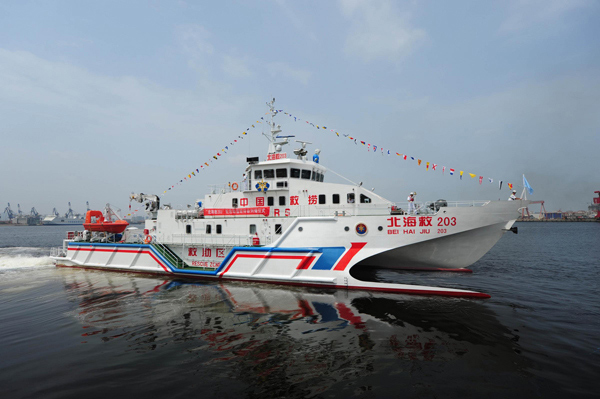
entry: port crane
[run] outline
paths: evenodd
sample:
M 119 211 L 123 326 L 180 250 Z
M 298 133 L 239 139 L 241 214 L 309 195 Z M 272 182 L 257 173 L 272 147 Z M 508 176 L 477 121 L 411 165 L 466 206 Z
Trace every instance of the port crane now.
M 544 201 L 542 200 L 538 200 L 540 201 L 530 201 L 528 205 L 528 207 L 523 208 L 522 211 L 522 216 L 521 214 L 522 219 L 529 218 L 531 217 L 531 215 L 528 208 L 530 204 L 531 205 L 536 204 L 540 204 L 539 220 L 540 219 L 545 219 L 546 217 L 546 211 L 544 205 Z
M 35 208 L 36 207 L 32 207 L 30 213 L 30 215 L 34 217 L 38 217 L 39 215 L 39 214 Z
M 21 216 L 23 215 L 23 213 L 20 207 L 20 204 L 18 204 L 18 215 Z
M 14 213 L 11 209 L 10 207 L 10 203 L 7 204 L 9 205 L 5 208 L 4 213 L 6 213 L 9 220 L 11 220 L 15 217 Z
M 73 211 L 71 207 L 71 203 L 69 201 L 68 203 L 68 208 L 69 206 L 67 213 L 65 214 L 65 218 L 68 218 L 73 217 Z

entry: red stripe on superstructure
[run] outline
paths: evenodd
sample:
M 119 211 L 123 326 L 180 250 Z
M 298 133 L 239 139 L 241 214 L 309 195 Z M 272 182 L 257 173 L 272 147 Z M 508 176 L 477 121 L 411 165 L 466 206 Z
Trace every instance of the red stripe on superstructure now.
M 150 252 L 144 252 L 147 253 L 163 268 L 167 273 L 171 273 L 170 269 L 167 268 L 160 260 L 156 258 L 154 254 Z M 144 253 L 143 251 L 142 253 Z
M 317 257 L 312 256 L 306 256 L 308 257 L 304 257 L 299 264 L 296 269 L 299 270 L 301 270 L 308 269 L 312 263 L 316 258 Z
M 366 242 L 364 243 L 351 243 L 351 247 L 344 255 L 340 260 L 333 270 L 340 271 L 344 271 L 347 266 L 352 259 L 366 244 Z
M 223 272 L 218 275 L 221 277 L 223 277 L 237 260 L 239 258 L 244 258 L 267 259 L 297 259 L 302 260 L 297 268 L 298 269 L 304 269 L 309 268 L 315 258 L 314 256 L 310 256 L 300 255 L 297 256 L 293 255 L 292 256 L 286 255 L 273 255 L 270 253 L 260 255 L 248 254 L 236 254 L 233 258 L 229 263 L 226 268 Z
M 172 271 L 166 266 L 157 258 L 155 256 L 151 251 L 145 250 L 140 251 L 138 250 L 122 250 L 117 248 L 111 249 L 87 248 L 73 248 L 69 247 L 68 250 L 72 249 L 75 250 L 88 251 L 109 252 L 113 252 L 143 254 L 147 254 L 151 256 L 159 265 L 164 270 L 168 273 L 172 273 Z
M 140 251 L 138 250 L 122 250 L 117 248 L 111 249 L 90 248 L 73 248 L 69 247 L 68 250 L 92 251 L 103 252 L 112 252 L 133 253 L 140 253 Z

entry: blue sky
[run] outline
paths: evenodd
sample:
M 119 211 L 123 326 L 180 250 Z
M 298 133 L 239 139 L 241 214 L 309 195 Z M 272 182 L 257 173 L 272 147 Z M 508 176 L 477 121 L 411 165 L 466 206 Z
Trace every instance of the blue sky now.
M 208 2 L 178 1 L 8 1 L 0 3 L 0 207 L 19 204 L 27 211 L 33 206 L 45 214 L 56 206 L 63 213 L 69 200 L 75 210 L 83 211 L 87 200 L 96 209 L 108 202 L 125 210 L 131 191 L 160 194 L 213 156 L 267 112 L 265 102 L 275 96 L 277 108 L 340 133 L 316 129 L 282 115 L 277 117 L 285 132 L 314 143 L 309 149 L 320 148 L 322 164 L 392 200 L 404 201 L 409 191 L 417 191 L 419 200 L 507 199 L 508 189 L 498 190 L 496 180 L 520 184 L 523 172 L 535 190 L 533 200 L 545 200 L 547 210 L 586 210 L 594 191 L 600 189 L 597 154 L 600 142 L 600 51 L 599 3 L 595 1 L 518 0 L 508 1 L 345 1 L 230 1 Z M 266 141 L 258 127 L 198 176 L 168 192 L 163 200 L 180 206 L 205 195 L 207 185 L 240 180 L 246 155 L 265 157 Z M 342 134 L 423 160 L 422 166 L 355 145 Z M 484 183 L 439 172 L 441 166 L 484 176 Z M 425 161 L 440 165 L 435 172 L 425 170 Z

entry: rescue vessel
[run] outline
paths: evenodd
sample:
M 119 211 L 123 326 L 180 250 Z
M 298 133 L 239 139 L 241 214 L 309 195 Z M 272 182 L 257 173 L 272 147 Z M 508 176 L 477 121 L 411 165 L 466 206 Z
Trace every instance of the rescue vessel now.
M 248 158 L 243 181 L 211 187 L 210 192 L 187 209 L 171 209 L 167 206 L 161 207 L 158 195 L 134 194 L 130 198 L 145 204 L 150 216 L 143 231 L 129 228 L 122 235 L 104 231 L 86 231 L 73 234 L 51 253 L 58 266 L 79 267 L 166 274 L 172 276 L 255 281 L 296 285 L 467 297 L 490 297 L 486 294 L 467 290 L 365 281 L 355 278 L 351 272 L 356 267 L 429 270 L 464 271 L 492 248 L 506 231 L 517 232 L 513 225 L 528 200 L 451 202 L 443 200 L 422 203 L 414 210 L 408 211 L 408 204 L 396 204 L 363 187 L 361 183 L 340 184 L 327 182 L 328 169 L 320 163 L 319 149 L 309 160 L 307 146 L 312 143 L 298 141 L 291 158 L 283 149 L 293 136 L 283 136 L 281 126 L 273 122 L 277 114 L 273 101 L 267 103 L 271 114 L 269 145 L 266 159 Z

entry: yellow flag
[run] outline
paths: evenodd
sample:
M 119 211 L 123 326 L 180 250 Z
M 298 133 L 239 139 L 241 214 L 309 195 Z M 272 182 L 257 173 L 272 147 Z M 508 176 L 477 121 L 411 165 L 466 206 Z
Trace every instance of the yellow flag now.
M 469 173 L 470 177 L 472 178 L 476 177 L 476 174 Z

